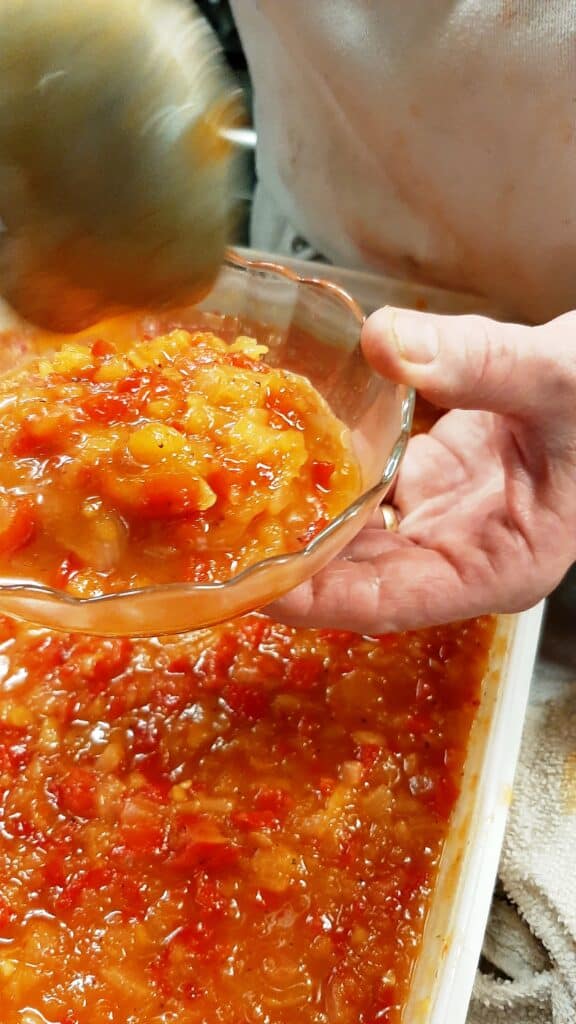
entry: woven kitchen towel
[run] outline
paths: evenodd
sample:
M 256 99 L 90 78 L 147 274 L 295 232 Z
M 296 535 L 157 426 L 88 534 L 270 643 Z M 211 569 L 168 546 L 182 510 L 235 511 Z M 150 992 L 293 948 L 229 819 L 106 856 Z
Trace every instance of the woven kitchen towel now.
M 576 1024 L 576 681 L 557 685 L 553 700 L 531 703 L 528 712 L 514 794 L 500 868 L 500 881 L 495 895 L 467 1024 Z

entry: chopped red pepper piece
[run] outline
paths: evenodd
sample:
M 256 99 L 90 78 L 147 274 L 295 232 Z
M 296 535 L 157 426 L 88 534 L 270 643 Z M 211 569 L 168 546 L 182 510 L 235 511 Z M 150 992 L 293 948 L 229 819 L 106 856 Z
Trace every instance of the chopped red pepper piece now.
M 77 766 L 72 768 L 58 786 L 58 802 L 62 810 L 80 818 L 88 819 L 94 817 L 97 811 L 96 796 L 96 778 L 93 772 Z
M 123 422 L 130 414 L 130 404 L 127 398 L 117 394 L 112 391 L 107 392 L 103 391 L 97 394 L 87 396 L 83 401 L 81 407 L 88 417 L 94 421 L 109 424 Z
M 335 469 L 335 465 L 329 462 L 315 461 L 311 461 L 311 476 L 313 485 L 315 488 L 327 493 L 330 489 L 331 480 Z
M 7 556 L 11 555 L 25 547 L 32 541 L 36 531 L 36 514 L 32 502 L 26 498 L 3 498 L 0 503 L 0 555 Z
M 98 359 L 103 359 L 108 356 L 111 356 L 117 353 L 117 348 L 115 344 L 108 340 L 100 338 L 93 343 L 91 350 L 93 355 Z

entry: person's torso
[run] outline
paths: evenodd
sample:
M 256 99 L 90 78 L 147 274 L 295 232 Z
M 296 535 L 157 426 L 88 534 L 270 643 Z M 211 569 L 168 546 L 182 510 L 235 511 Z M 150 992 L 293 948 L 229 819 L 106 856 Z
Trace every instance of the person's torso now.
M 235 0 L 233 5 L 254 81 L 259 174 L 266 190 L 297 229 L 331 260 L 481 294 L 505 303 L 511 313 L 540 319 L 576 305 L 576 0 L 280 0 Z

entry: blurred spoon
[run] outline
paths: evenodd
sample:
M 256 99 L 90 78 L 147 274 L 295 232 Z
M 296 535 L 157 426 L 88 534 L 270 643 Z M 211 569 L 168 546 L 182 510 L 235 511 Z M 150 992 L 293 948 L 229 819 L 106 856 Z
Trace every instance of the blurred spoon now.
M 197 301 L 208 291 L 222 261 L 231 211 L 232 146 L 226 135 L 238 125 L 240 105 L 223 66 L 215 35 L 197 9 L 179 0 L 2 0 L 0 7 L 0 293 L 21 316 L 46 329 L 73 332 L 124 309 Z

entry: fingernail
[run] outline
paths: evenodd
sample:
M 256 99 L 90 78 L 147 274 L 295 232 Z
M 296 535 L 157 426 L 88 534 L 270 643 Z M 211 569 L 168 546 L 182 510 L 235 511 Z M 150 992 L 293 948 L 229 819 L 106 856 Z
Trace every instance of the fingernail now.
M 416 364 L 426 364 L 431 362 L 437 357 L 439 350 L 439 341 L 437 328 L 425 314 L 390 310 L 390 332 L 401 357 L 405 361 Z

